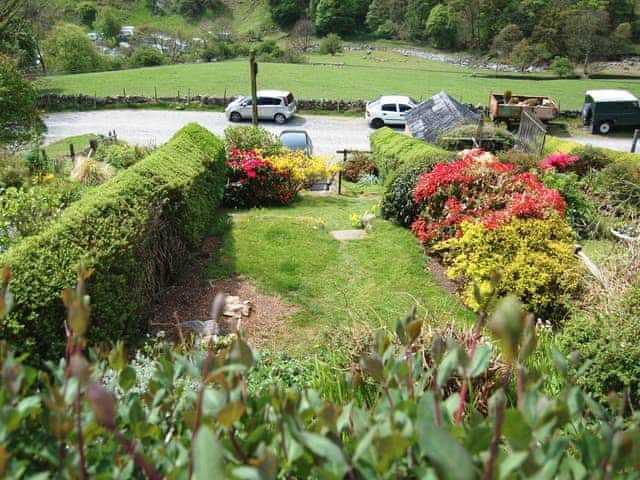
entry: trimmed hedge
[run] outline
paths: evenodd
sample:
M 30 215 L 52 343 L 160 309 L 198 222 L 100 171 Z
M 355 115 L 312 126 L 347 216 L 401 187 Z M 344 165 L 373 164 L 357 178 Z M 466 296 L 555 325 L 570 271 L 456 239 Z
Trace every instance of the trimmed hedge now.
M 0 327 L 0 334 L 20 350 L 29 352 L 38 360 L 56 358 L 63 351 L 65 339 L 64 326 L 61 319 L 65 318 L 61 294 L 65 287 L 75 284 L 77 268 L 81 263 L 94 270 L 88 284 L 92 307 L 91 342 L 136 341 L 146 329 L 154 302 L 160 292 L 180 266 L 188 250 L 198 245 L 206 234 L 222 198 L 225 182 L 224 146 L 221 140 L 199 125 L 191 124 L 181 130 L 164 146 L 113 179 L 85 194 L 82 200 L 71 205 L 59 219 L 39 234 L 24 240 L 8 252 L 0 261 L 10 265 L 12 272 L 10 288 L 16 298 L 12 313 Z
M 543 156 L 549 155 L 558 152 L 578 154 L 586 149 L 597 153 L 602 156 L 609 158 L 611 162 L 615 162 L 623 160 L 631 160 L 640 165 L 640 154 L 634 153 L 622 152 L 600 147 L 587 146 L 579 143 L 552 136 L 546 136 L 543 152 Z
M 438 147 L 413 138 L 385 127 L 371 134 L 370 139 L 371 147 L 381 179 L 388 180 L 389 177 L 403 166 L 433 165 L 453 158 L 455 154 Z

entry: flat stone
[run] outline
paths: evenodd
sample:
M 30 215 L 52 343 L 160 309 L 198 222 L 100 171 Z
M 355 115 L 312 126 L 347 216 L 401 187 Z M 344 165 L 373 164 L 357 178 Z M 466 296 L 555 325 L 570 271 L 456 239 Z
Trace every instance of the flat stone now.
M 346 230 L 330 231 L 331 234 L 336 240 L 343 241 L 359 240 L 364 238 L 366 236 L 366 232 L 361 229 L 349 229 L 351 230 Z

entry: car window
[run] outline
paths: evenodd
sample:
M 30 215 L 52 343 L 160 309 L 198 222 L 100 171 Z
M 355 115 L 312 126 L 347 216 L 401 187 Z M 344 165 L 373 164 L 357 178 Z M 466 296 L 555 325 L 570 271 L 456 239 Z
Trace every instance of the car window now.
M 392 112 L 396 112 L 396 105 L 394 104 L 383 104 L 381 110 L 384 111 Z
M 252 104 L 252 98 L 246 98 L 242 103 L 243 106 L 251 106 Z
M 271 98 L 271 105 L 275 105 L 277 106 L 281 105 L 282 101 L 282 99 L 280 98 Z
M 411 110 L 413 107 L 409 105 L 404 104 L 400 104 L 399 107 L 399 111 L 401 112 L 405 112 Z
M 265 97 L 258 97 L 257 101 L 257 105 L 260 106 L 272 105 L 271 100 L 272 99 Z
M 306 149 L 307 143 L 307 137 L 304 133 L 298 132 L 286 132 L 281 135 L 280 140 L 283 146 L 292 150 L 302 150 Z

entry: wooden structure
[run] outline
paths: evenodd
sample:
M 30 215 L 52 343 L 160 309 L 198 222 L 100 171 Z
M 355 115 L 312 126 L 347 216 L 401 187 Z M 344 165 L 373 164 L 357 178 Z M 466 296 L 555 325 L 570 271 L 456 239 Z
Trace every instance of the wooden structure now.
M 504 94 L 491 93 L 489 99 L 489 115 L 494 124 L 503 121 L 507 123 L 520 121 L 523 111 L 530 112 L 533 117 L 538 120 L 544 122 L 552 121 L 558 117 L 559 109 L 557 105 L 550 97 L 545 96 L 513 95 L 505 100 Z

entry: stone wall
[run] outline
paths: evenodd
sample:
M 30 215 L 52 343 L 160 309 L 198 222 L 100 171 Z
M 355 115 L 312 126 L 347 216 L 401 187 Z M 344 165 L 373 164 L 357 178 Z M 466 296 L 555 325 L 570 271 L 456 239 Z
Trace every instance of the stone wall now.
M 83 95 L 44 94 L 39 97 L 38 102 L 39 108 L 53 111 L 74 108 L 99 108 L 110 106 L 142 105 L 147 104 L 152 105 L 157 103 L 183 105 L 225 106 L 236 97 L 208 96 L 197 95 L 191 96 L 158 97 L 138 96 L 120 96 L 98 97 Z M 366 100 L 341 100 L 319 99 L 296 99 L 299 110 L 311 110 L 341 112 L 346 111 L 364 112 L 366 105 Z M 580 116 L 581 111 L 562 111 L 560 117 L 575 118 Z M 478 105 L 464 104 L 476 113 L 486 113 L 486 107 Z

